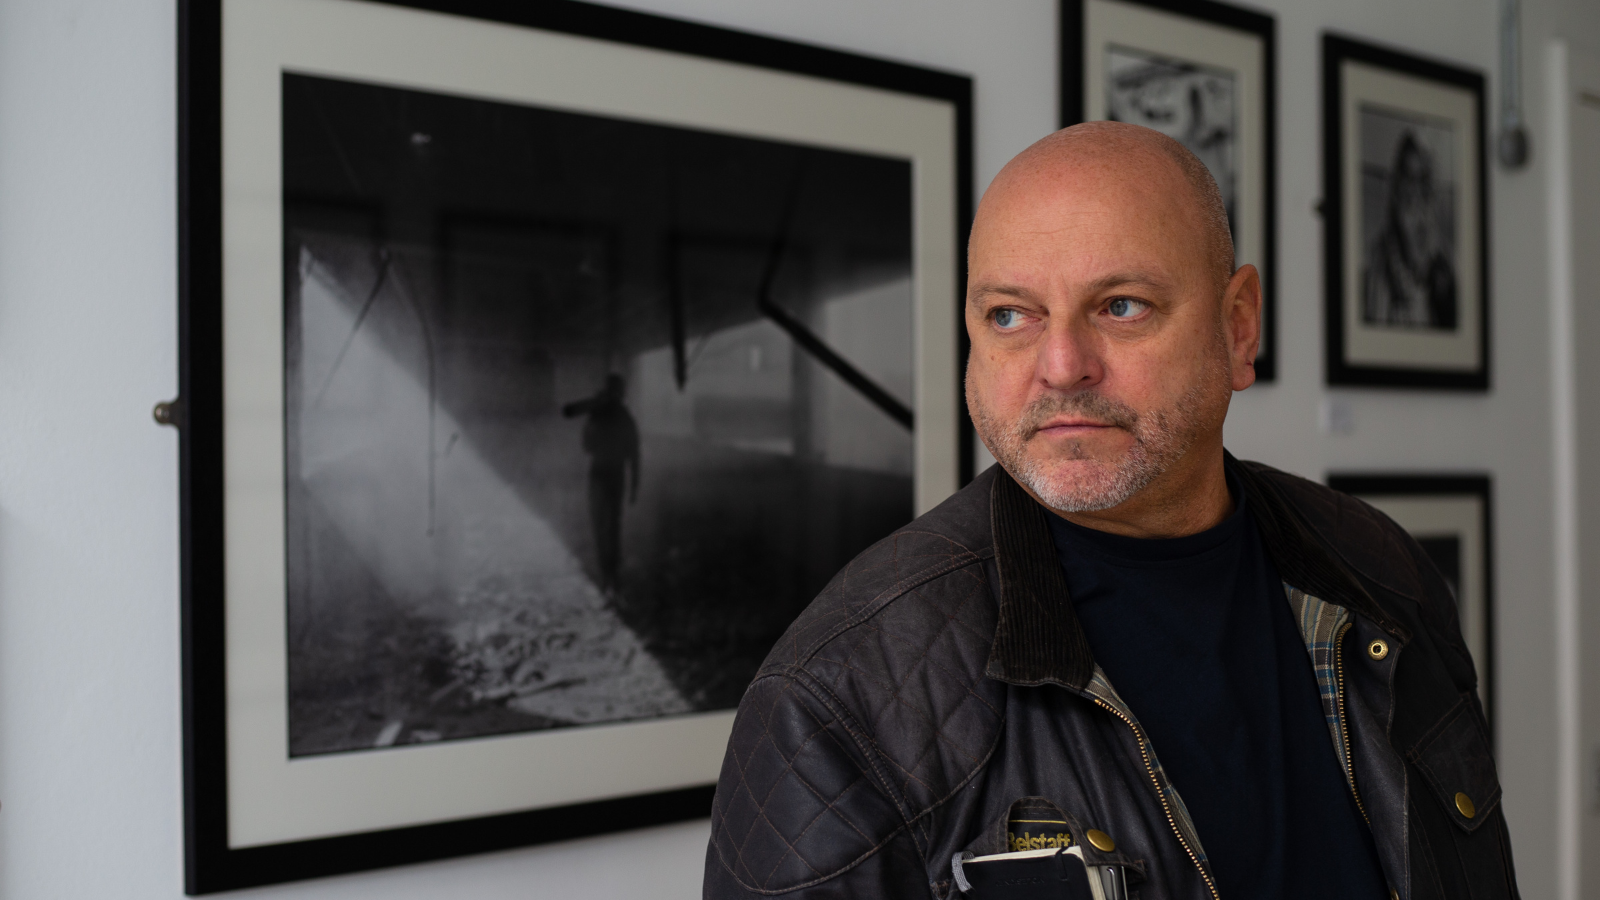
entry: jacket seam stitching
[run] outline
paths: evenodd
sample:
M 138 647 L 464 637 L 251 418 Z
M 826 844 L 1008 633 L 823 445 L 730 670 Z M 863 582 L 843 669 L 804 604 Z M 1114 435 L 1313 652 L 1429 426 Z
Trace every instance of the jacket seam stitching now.
M 1430 733 L 1430 737 L 1419 743 L 1405 755 L 1423 775 L 1430 794 L 1444 806 L 1447 820 L 1469 834 L 1476 832 L 1488 819 L 1490 813 L 1494 812 L 1503 796 L 1503 790 L 1496 776 L 1493 792 L 1481 802 L 1480 818 L 1468 823 L 1457 822 L 1450 814 L 1446 797 L 1448 789 L 1442 786 L 1446 778 L 1425 757 L 1422 751 L 1423 744 L 1442 734 L 1442 729 L 1436 726 Z M 1444 726 L 1451 724 L 1462 715 L 1470 713 L 1470 708 L 1464 711 L 1446 714 Z
M 811 866 L 810 863 L 797 853 L 792 841 L 785 838 L 781 838 L 788 847 L 789 853 L 792 853 L 814 871 L 817 871 L 815 866 Z M 742 861 L 743 848 L 748 841 L 748 832 L 745 840 L 732 848 L 734 857 Z M 826 726 L 823 726 L 812 733 L 802 744 L 808 743 L 819 734 L 826 730 Z M 744 774 L 753 758 L 747 762 L 740 768 L 740 775 L 742 781 L 744 777 Z M 821 814 L 819 813 L 817 817 L 814 817 L 811 823 L 808 823 L 807 828 L 801 832 L 808 831 L 811 825 L 815 823 Z M 742 886 L 746 883 L 739 877 L 736 872 L 733 872 L 735 878 Z M 852 822 L 853 829 L 864 838 L 867 836 L 859 828 L 855 828 Z M 780 687 L 787 687 L 789 683 L 780 682 Z M 764 810 L 760 814 L 760 818 L 766 818 Z M 719 846 L 718 851 L 719 858 L 723 855 Z M 806 783 L 808 788 L 812 788 L 813 794 L 816 790 Z M 790 766 L 791 772 L 793 769 L 793 764 L 791 761 Z M 768 680 L 763 678 L 759 678 L 756 681 Z M 769 798 L 772 789 L 769 789 L 768 796 Z M 756 682 L 752 682 L 753 687 Z M 806 780 L 801 778 L 802 782 Z M 781 864 L 782 858 L 779 859 Z
M 964 549 L 962 554 L 949 562 L 906 578 L 880 592 L 845 620 L 812 642 L 796 659 L 797 666 L 809 661 L 828 643 L 876 615 L 884 606 L 914 589 L 942 577 L 981 562 L 989 556 Z
M 1437 896 L 1442 898 L 1447 896 L 1444 889 L 1443 880 L 1437 866 L 1436 854 L 1426 832 L 1426 829 L 1419 828 L 1417 834 L 1423 850 L 1423 861 L 1426 865 L 1428 873 L 1431 877 Z
M 762 888 L 746 883 L 737 872 L 733 871 L 720 852 L 716 855 L 718 862 L 735 880 L 744 889 L 754 893 L 766 896 L 775 896 L 815 886 L 834 879 L 858 866 L 876 854 L 908 828 L 903 824 L 889 833 L 878 843 L 862 853 L 861 855 L 834 871 L 791 886 L 778 889 Z
M 846 864 L 831 872 L 793 886 L 780 889 L 765 889 L 746 884 L 727 864 L 719 852 L 718 861 L 746 889 L 765 895 L 777 895 L 827 882 L 858 866 L 882 850 L 902 831 L 912 838 L 925 867 L 927 863 L 927 851 L 916 841 L 913 829 L 921 825 L 925 827 L 934 812 L 963 791 L 992 759 L 1000 743 L 1004 725 L 995 728 L 993 739 L 983 753 L 960 780 L 945 794 L 914 814 L 909 806 L 890 786 L 879 765 L 881 754 L 876 742 L 862 732 L 859 722 L 840 699 L 825 685 L 804 669 L 794 667 L 789 671 L 764 675 L 762 679 L 786 677 L 803 687 L 836 716 L 868 761 L 875 785 L 894 805 L 902 823 L 880 841 Z
M 744 889 L 761 895 L 772 896 L 799 890 L 829 881 L 856 867 L 877 853 L 908 827 L 902 806 L 897 799 L 883 789 L 882 779 L 874 779 L 878 782 L 874 786 L 891 801 L 900 815 L 902 823 L 857 857 L 834 871 L 821 874 L 807 881 L 779 889 L 762 888 L 746 882 L 744 878 L 730 866 L 719 847 L 716 856 L 719 864 Z M 837 710 L 816 694 L 809 683 L 812 679 L 799 677 L 806 674 L 801 671 L 765 674 L 752 681 L 752 688 L 756 682 L 773 679 L 786 680 L 805 690 L 821 702 L 830 713 L 835 715 L 860 749 L 860 743 L 852 727 L 853 719 L 843 708 Z
M 914 819 L 904 801 L 893 788 L 880 764 L 881 752 L 840 698 L 829 688 L 809 672 L 800 669 L 791 674 L 792 678 L 810 692 L 838 719 L 867 761 L 871 769 L 870 774 L 879 790 L 894 804 L 904 826 L 909 826 Z

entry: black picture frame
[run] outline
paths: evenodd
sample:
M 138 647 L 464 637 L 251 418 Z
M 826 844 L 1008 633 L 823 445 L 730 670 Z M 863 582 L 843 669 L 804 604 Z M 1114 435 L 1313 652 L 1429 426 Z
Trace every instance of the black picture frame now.
M 225 583 L 224 359 L 223 0 L 180 0 L 177 11 L 178 89 L 179 398 L 172 417 L 180 429 L 180 513 L 185 855 L 185 891 L 194 895 L 458 856 L 701 817 L 708 814 L 714 787 L 709 783 L 619 798 L 241 848 L 229 844 L 227 654 Z M 511 0 L 396 0 L 385 5 L 457 16 L 728 62 L 941 101 L 954 108 L 953 154 L 956 233 L 951 235 L 957 289 L 948 306 L 963 366 L 967 349 L 963 318 L 966 238 L 972 214 L 972 80 L 966 76 L 658 16 L 568 0 L 522 3 Z M 957 416 L 959 481 L 973 477 L 972 430 L 958 382 L 952 401 Z
M 1277 226 L 1277 127 L 1276 20 L 1273 15 L 1211 0 L 1061 0 L 1059 12 L 1060 41 L 1060 124 L 1064 127 L 1083 122 L 1086 116 L 1086 91 L 1089 79 L 1086 69 L 1096 58 L 1087 45 L 1086 18 L 1089 3 L 1106 2 L 1141 7 L 1204 24 L 1226 28 L 1259 40 L 1261 45 L 1259 98 L 1260 140 L 1258 148 L 1262 197 L 1259 204 L 1260 259 L 1240 259 L 1256 263 L 1260 272 L 1263 300 L 1261 348 L 1256 361 L 1257 381 L 1271 382 L 1277 379 L 1280 341 L 1279 333 Z
M 1436 551 L 1429 538 L 1445 538 L 1443 556 L 1450 557 L 1449 543 L 1453 539 L 1458 547 L 1476 542 L 1481 559 L 1470 577 L 1475 579 L 1482 597 L 1458 597 L 1458 605 L 1463 601 L 1472 609 L 1461 609 L 1462 630 L 1478 672 L 1480 697 L 1493 735 L 1495 682 L 1494 513 L 1492 477 L 1486 474 L 1337 472 L 1328 474 L 1327 485 L 1376 506 L 1422 542 L 1431 559 Z M 1453 559 L 1461 568 L 1452 587 L 1462 595 L 1474 592 L 1465 582 L 1472 552 L 1469 546 L 1466 552 L 1446 560 L 1442 573 Z M 1472 524 L 1462 521 L 1460 500 L 1475 504 L 1482 521 L 1476 535 L 1466 535 Z
M 1491 381 L 1491 297 L 1489 264 L 1490 230 L 1485 117 L 1486 90 L 1484 74 L 1467 68 L 1332 33 L 1322 35 L 1323 180 L 1325 376 L 1329 385 L 1439 389 L 1459 391 L 1488 391 Z M 1476 199 L 1453 205 L 1465 226 L 1476 234 L 1454 247 L 1455 282 L 1465 273 L 1477 282 L 1473 296 L 1456 297 L 1452 284 L 1452 309 L 1465 300 L 1475 301 L 1476 309 L 1466 310 L 1454 327 L 1475 327 L 1477 335 L 1462 334 L 1462 345 L 1475 354 L 1475 363 L 1467 366 L 1406 359 L 1353 359 L 1352 304 L 1351 253 L 1366 250 L 1350 239 L 1350 229 L 1366 227 L 1349 204 L 1350 192 L 1362 189 L 1347 183 L 1350 165 L 1362 166 L 1362 161 L 1347 159 L 1346 104 L 1360 99 L 1346 96 L 1342 71 L 1352 63 L 1411 79 L 1469 92 L 1472 123 L 1463 131 L 1472 171 L 1452 178 L 1455 198 L 1469 186 Z M 1386 99 L 1384 104 L 1404 113 L 1431 115 L 1433 111 Z M 1476 254 L 1476 261 L 1460 259 L 1464 250 Z

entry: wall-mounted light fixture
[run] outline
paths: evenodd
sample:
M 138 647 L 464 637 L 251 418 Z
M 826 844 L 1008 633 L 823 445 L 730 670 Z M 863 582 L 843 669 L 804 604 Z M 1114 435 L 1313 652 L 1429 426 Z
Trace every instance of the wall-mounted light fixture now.
M 1500 30 L 1500 125 L 1497 138 L 1497 155 L 1502 165 L 1508 168 L 1520 168 L 1527 163 L 1529 152 L 1528 136 L 1523 124 L 1521 106 L 1520 51 L 1520 0 L 1502 0 Z

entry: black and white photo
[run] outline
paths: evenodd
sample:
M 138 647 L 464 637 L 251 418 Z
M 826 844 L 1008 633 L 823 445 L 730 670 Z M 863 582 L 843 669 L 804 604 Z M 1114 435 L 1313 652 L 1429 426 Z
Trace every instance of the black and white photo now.
M 1063 0 L 1061 5 L 1062 125 L 1095 120 L 1128 122 L 1156 130 L 1178 141 L 1205 164 L 1221 192 L 1232 230 L 1237 263 L 1256 265 L 1263 285 L 1262 339 L 1256 362 L 1257 378 L 1268 382 L 1277 376 L 1275 157 L 1275 21 L 1270 15 L 1207 0 L 1191 3 L 1168 0 Z
M 1218 185 L 1231 225 L 1237 218 L 1238 170 L 1237 71 L 1193 62 L 1111 44 L 1105 51 L 1107 120 L 1142 125 L 1172 137 L 1204 163 Z
M 1328 375 L 1330 383 L 1481 389 L 1487 385 L 1487 317 L 1482 139 L 1482 77 L 1473 73 L 1328 35 L 1324 42 L 1325 162 L 1326 195 L 1323 204 L 1327 254 Z
M 1455 331 L 1459 317 L 1455 265 L 1456 213 L 1453 123 L 1364 103 L 1359 110 L 1361 163 L 1362 243 L 1366 255 L 1362 289 L 1362 318 L 1364 325 Z
M 960 392 L 962 251 L 971 201 L 969 78 L 570 0 L 551 0 L 474 18 L 429 1 L 197 0 L 183 4 L 181 254 L 187 886 L 197 894 L 641 827 L 706 816 L 736 705 L 760 663 L 799 611 L 859 552 L 944 499 L 972 474 Z
M 291 756 L 733 708 L 768 647 L 836 569 L 912 516 L 911 164 L 906 161 L 288 73 L 283 89 L 286 297 L 288 604 Z

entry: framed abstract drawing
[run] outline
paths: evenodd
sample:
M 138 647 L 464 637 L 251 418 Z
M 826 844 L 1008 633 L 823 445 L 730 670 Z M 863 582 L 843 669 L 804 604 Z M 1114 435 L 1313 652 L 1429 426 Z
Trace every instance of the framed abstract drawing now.
M 1329 384 L 1487 390 L 1489 382 L 1488 234 L 1483 75 L 1469 70 L 1332 35 L 1323 36 L 1323 89 L 1326 377 Z
M 850 557 L 950 494 L 969 476 L 960 375 L 963 250 L 971 196 L 971 80 L 961 76 L 583 3 L 186 0 L 180 4 L 180 345 L 187 890 L 202 893 L 568 838 L 707 815 L 734 709 L 755 668 L 790 621 Z
M 1208 0 L 1064 0 L 1060 6 L 1061 48 L 1061 123 L 1067 125 L 1096 120 L 1126 121 L 1149 127 L 1175 138 L 1206 164 L 1221 191 L 1232 229 L 1237 262 L 1254 264 L 1260 272 L 1264 299 L 1261 344 L 1255 366 L 1259 380 L 1275 379 L 1278 359 L 1276 221 L 1275 19 L 1270 15 Z
M 1462 634 L 1473 659 L 1479 678 L 1479 695 L 1492 726 L 1493 722 L 1494 650 L 1494 624 L 1493 509 L 1490 477 L 1481 475 L 1369 474 L 1330 474 L 1328 486 L 1360 498 L 1387 515 L 1414 537 L 1445 579 L 1455 597 Z

